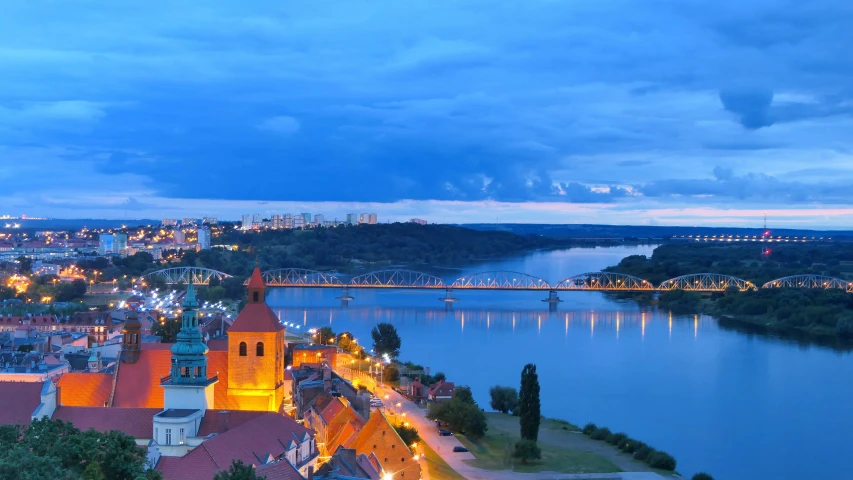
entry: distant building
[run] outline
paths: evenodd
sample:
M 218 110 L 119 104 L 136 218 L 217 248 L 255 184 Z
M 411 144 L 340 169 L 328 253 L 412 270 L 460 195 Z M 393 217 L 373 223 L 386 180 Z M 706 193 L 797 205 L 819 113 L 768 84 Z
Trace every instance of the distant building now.
M 409 223 L 413 223 L 421 225 L 427 225 L 428 222 L 425 220 L 417 218 L 412 218 L 409 222 Z
M 304 228 L 305 226 L 305 220 L 303 216 L 302 215 L 298 215 L 293 218 L 293 227 L 291 227 L 295 229 L 298 228 Z
M 324 226 L 324 215 L 322 214 L 316 214 L 314 217 L 314 222 L 316 226 Z
M 271 227 L 271 228 L 276 229 L 281 229 L 283 224 L 282 220 L 282 216 L 279 214 L 275 214 L 277 215 L 272 215 L 270 219 Z
M 98 251 L 100 255 L 120 254 L 125 255 L 127 251 L 127 234 L 118 233 L 116 234 L 99 234 L 99 246 Z
M 203 217 L 202 222 L 203 225 L 217 225 L 218 221 L 219 220 L 215 217 Z
M 368 215 L 368 224 L 373 225 L 377 224 L 378 218 L 376 213 L 371 213 L 369 214 Z
M 196 226 L 197 220 L 198 219 L 192 218 L 183 218 L 181 222 L 182 226 Z
M 360 224 L 367 224 L 368 222 L 369 214 L 365 213 L 363 213 L 359 215 L 358 222 Z
M 210 249 L 211 241 L 211 231 L 207 228 L 200 228 L 198 231 L 198 236 L 197 243 L 200 250 L 206 250 Z
M 306 226 L 311 224 L 312 220 L 312 215 L 309 213 L 301 213 L 300 215 L 303 219 L 303 224 Z
M 172 227 L 177 226 L 178 222 L 177 219 L 163 219 L 162 222 L 162 226 L 167 227 Z
M 348 213 L 346 216 L 346 223 L 349 225 L 356 225 L 358 222 L 358 215 L 354 213 Z
M 293 227 L 293 218 L 292 214 L 285 214 L 283 218 L 283 228 L 288 229 L 294 228 Z
M 184 232 L 180 230 L 175 230 L 173 233 L 174 240 L 176 244 L 181 244 L 185 243 L 186 237 Z
M 242 215 L 241 220 L 241 229 L 244 230 L 248 230 L 252 229 L 252 222 L 253 218 L 252 215 L 246 214 L 248 215 Z

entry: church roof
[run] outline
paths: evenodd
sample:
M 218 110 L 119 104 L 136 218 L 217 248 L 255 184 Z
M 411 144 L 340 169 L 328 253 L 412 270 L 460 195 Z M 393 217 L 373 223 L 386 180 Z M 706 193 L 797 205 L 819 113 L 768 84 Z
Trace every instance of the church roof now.
M 233 333 L 265 333 L 283 331 L 285 327 L 272 310 L 266 303 L 249 303 L 244 308 L 227 331 L 229 335 Z
M 257 266 L 253 272 L 249 280 L 248 285 L 248 289 L 265 289 L 265 284 L 260 270 Z
M 103 408 L 109 400 L 114 376 L 113 374 L 103 373 L 70 372 L 65 374 L 60 377 L 57 385 L 60 390 L 59 397 L 60 404 L 64 406 L 87 407 L 98 407 Z
M 258 464 L 269 455 L 277 457 L 285 453 L 285 447 L 291 440 L 300 439 L 307 433 L 314 432 L 298 424 L 291 418 L 276 413 L 266 412 L 206 441 L 183 457 L 161 457 L 155 468 L 162 473 L 165 480 L 179 480 L 211 479 L 218 471 L 228 469 L 234 460 L 242 460 L 246 465 Z
M 120 364 L 116 389 L 113 403 L 113 407 L 138 408 L 164 408 L 164 393 L 159 377 L 169 375 L 171 364 L 171 351 L 161 348 L 171 344 L 143 344 L 139 359 L 136 364 Z M 227 388 L 228 384 L 228 352 L 215 350 L 208 353 L 208 376 L 218 375 L 218 382 L 214 386 L 214 408 L 225 410 L 246 410 L 267 411 L 269 406 L 269 398 L 262 396 L 229 396 Z

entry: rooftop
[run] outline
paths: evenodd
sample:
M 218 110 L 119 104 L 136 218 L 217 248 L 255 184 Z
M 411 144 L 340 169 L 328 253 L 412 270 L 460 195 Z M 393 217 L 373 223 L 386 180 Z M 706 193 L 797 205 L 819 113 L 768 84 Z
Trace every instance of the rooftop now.
M 200 411 L 197 409 L 169 409 L 161 412 L 156 415 L 157 417 L 162 418 L 180 418 L 189 416 Z

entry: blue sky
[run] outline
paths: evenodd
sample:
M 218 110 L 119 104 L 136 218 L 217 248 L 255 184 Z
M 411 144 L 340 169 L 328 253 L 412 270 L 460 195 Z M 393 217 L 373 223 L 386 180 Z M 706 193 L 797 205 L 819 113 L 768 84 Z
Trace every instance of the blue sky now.
M 760 225 L 764 210 L 780 226 L 845 227 L 853 221 L 853 53 L 853 4 L 842 0 L 790 1 L 510 1 L 490 0 L 253 2 L 53 1 L 32 0 L 5 5 L 0 21 L 0 213 L 62 217 L 151 218 L 212 215 L 234 219 L 241 213 L 322 212 L 333 218 L 351 211 L 377 211 L 383 219 L 425 218 L 438 222 L 499 221 L 713 225 Z

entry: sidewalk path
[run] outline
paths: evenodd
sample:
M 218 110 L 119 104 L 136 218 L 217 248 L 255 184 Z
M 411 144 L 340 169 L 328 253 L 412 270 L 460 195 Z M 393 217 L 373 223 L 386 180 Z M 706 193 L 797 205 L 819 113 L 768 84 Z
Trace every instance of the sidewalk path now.
M 485 470 L 468 465 L 462 460 L 475 460 L 474 455 L 469 452 L 461 453 L 453 452 L 454 446 L 464 446 L 453 436 L 440 436 L 435 423 L 425 417 L 425 411 L 389 387 L 380 387 L 374 393 L 382 399 L 388 419 L 395 425 L 398 420 L 398 414 L 400 423 L 407 421 L 417 429 L 421 439 L 431 446 L 440 457 L 454 470 L 468 480 L 662 480 L 666 478 L 653 472 L 629 472 L 594 474 L 569 474 L 553 472 L 519 473 L 508 470 L 501 470 L 497 471 Z M 395 407 L 399 403 L 401 407 Z M 403 418 L 402 413 L 407 414 Z M 386 394 L 389 398 L 385 399 Z

